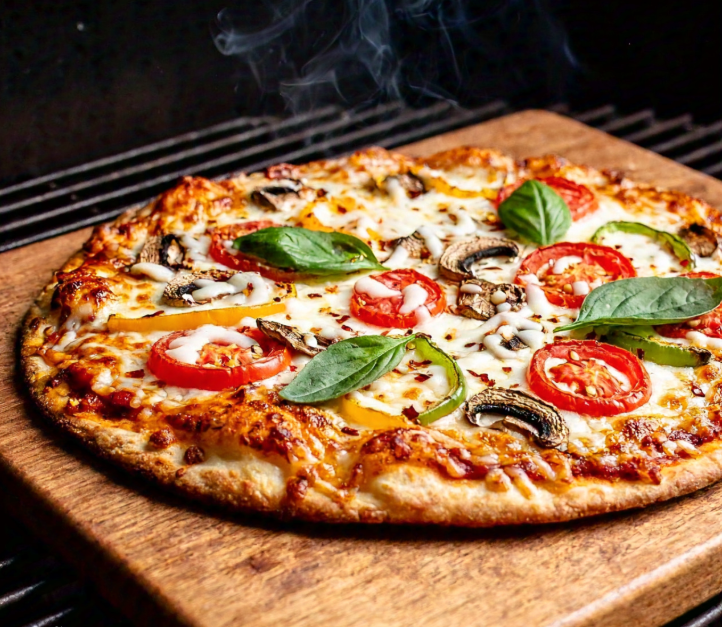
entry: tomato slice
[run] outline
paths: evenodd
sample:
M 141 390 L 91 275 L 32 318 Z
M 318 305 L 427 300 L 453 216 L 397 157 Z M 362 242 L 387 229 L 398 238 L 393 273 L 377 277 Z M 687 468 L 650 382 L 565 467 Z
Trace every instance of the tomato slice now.
M 412 328 L 421 321 L 417 315 L 417 308 L 409 312 L 403 311 L 405 302 L 404 290 L 418 286 L 428 293 L 424 302 L 418 306 L 423 307 L 428 311 L 429 316 L 436 316 L 445 309 L 446 303 L 442 289 L 435 281 L 412 269 L 399 269 L 364 278 L 358 282 L 351 299 L 351 312 L 353 316 L 368 324 L 390 328 Z M 360 282 L 370 280 L 376 281 L 386 288 L 399 292 L 399 294 L 379 297 L 360 292 L 358 286 Z
M 236 251 L 232 251 L 226 248 L 225 242 L 262 229 L 281 226 L 269 220 L 260 220 L 241 223 L 218 228 L 213 231 L 209 254 L 213 260 L 237 271 L 256 272 L 269 279 L 282 282 L 291 282 L 299 278 L 300 274 L 290 271 L 286 271 L 270 266 L 259 260 Z
M 175 386 L 216 391 L 237 387 L 269 378 L 286 369 L 291 364 L 291 355 L 286 346 L 269 338 L 257 329 L 252 329 L 243 333 L 257 342 L 261 348 L 261 354 L 256 354 L 250 349 L 241 348 L 233 344 L 208 343 L 203 346 L 195 365 L 180 361 L 168 353 L 171 344 L 180 337 L 189 335 L 194 332 L 183 331 L 172 333 L 160 339 L 152 346 L 148 362 L 149 369 L 158 379 Z
M 716 338 L 722 338 L 722 304 L 714 310 L 703 315 L 683 322 L 663 325 L 656 327 L 656 331 L 661 335 L 665 337 L 676 338 L 685 338 L 688 333 L 692 331 L 699 332 L 709 337 Z M 709 272 L 703 271 L 701 272 L 693 272 L 680 275 L 687 278 L 698 278 L 705 279 L 718 277 L 719 275 Z
M 544 346 L 533 355 L 527 373 L 527 381 L 531 389 L 537 396 L 563 410 L 567 410 L 591 416 L 611 416 L 631 411 L 647 402 L 651 395 L 651 381 L 643 364 L 635 355 L 621 348 L 591 340 L 561 342 Z M 565 361 L 547 366 L 547 361 L 551 358 Z
M 584 282 L 588 284 L 610 282 L 618 279 L 636 277 L 636 271 L 629 259 L 614 248 L 590 243 L 560 243 L 535 250 L 522 261 L 515 280 L 519 285 L 525 282 L 520 278 L 527 275 L 536 275 L 547 298 L 552 304 L 569 308 L 580 308 L 587 294 L 575 294 L 573 284 L 577 282 Z M 554 273 L 555 263 L 566 257 L 575 257 L 582 260 L 565 264 L 566 268 L 558 267 L 558 273 Z
M 573 220 L 577 220 L 596 211 L 599 207 L 597 199 L 593 192 L 584 185 L 576 183 L 560 177 L 548 177 L 546 178 L 536 179 L 549 186 L 563 198 L 570 210 Z M 507 185 L 501 189 L 495 201 L 496 208 L 518 188 L 526 181 L 526 179 Z

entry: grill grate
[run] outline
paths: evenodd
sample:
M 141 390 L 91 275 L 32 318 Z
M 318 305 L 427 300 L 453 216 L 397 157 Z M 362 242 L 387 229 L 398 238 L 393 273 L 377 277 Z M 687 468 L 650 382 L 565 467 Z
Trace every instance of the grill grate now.
M 399 101 L 351 112 L 332 107 L 282 120 L 277 118 L 241 118 L 0 189 L 0 252 L 111 219 L 127 207 L 145 202 L 164 190 L 185 173 L 217 178 L 229 172 L 257 170 L 280 160 L 301 161 L 346 153 L 369 144 L 393 147 L 499 116 L 512 110 L 506 103 L 498 101 L 474 110 L 457 109 L 445 102 L 418 109 L 409 109 Z M 714 176 L 722 176 L 722 121 L 706 126 L 695 125 L 690 115 L 659 121 L 651 108 L 622 116 L 611 104 L 580 113 L 570 113 L 564 104 L 552 109 Z
M 166 189 L 184 173 L 214 177 L 241 170 L 252 171 L 280 161 L 302 161 L 347 153 L 369 144 L 394 147 L 512 112 L 512 108 L 500 100 L 474 110 L 460 110 L 444 102 L 420 109 L 410 109 L 397 102 L 360 110 L 344 111 L 334 106 L 287 119 L 269 118 L 240 118 L 0 189 L 0 252 L 111 219 L 127 207 L 144 202 Z M 48 553 L 47 549 L 4 515 L 0 520 L 0 581 L 0 625 L 7 627 L 131 627 L 87 584 L 81 582 L 73 570 Z M 659 121 L 651 109 L 621 115 L 612 104 L 581 112 L 571 112 L 566 104 L 549 108 L 722 179 L 722 121 L 707 125 L 696 125 L 689 114 Z M 722 594 L 666 626 L 671 627 L 722 627 Z

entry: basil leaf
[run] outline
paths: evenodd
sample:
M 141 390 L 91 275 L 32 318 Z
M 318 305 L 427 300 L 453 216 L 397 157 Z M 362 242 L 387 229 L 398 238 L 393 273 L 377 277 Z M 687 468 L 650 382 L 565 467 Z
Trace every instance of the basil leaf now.
M 591 241 L 595 243 L 600 243 L 607 234 L 614 232 L 624 232 L 644 235 L 657 242 L 667 249 L 680 260 L 687 269 L 693 268 L 695 264 L 695 255 L 688 245 L 682 238 L 675 234 L 655 229 L 642 223 L 622 221 L 612 221 L 604 225 L 597 230 L 592 237 Z
M 346 339 L 330 346 L 311 360 L 290 384 L 280 392 L 280 396 L 287 400 L 300 403 L 313 403 L 333 399 L 365 386 L 379 378 L 396 367 L 403 357 L 407 346 L 417 336 L 389 337 L 377 335 L 371 335 Z
M 233 246 L 241 252 L 258 258 L 273 266 L 318 276 L 353 273 L 364 270 L 386 269 L 377 260 L 371 248 L 359 238 L 343 233 L 314 231 L 299 227 L 269 227 L 235 239 Z
M 500 204 L 498 211 L 499 217 L 506 227 L 512 229 L 525 238 L 543 246 L 551 244 L 561 239 L 566 233 L 572 223 L 571 213 L 565 201 L 549 186 L 535 180 L 529 180 L 524 183 Z
M 655 325 L 678 322 L 699 316 L 716 308 L 722 301 L 722 277 L 709 279 L 695 279 L 680 277 L 644 277 L 619 280 L 605 284 L 595 289 L 585 298 L 578 317 L 574 323 L 558 327 L 555 331 L 570 330 L 592 326 L 605 325 Z

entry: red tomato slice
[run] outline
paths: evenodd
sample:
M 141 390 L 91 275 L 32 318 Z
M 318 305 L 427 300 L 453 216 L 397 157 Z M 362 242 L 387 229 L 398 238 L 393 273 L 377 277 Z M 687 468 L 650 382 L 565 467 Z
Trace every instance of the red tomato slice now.
M 520 277 L 531 274 L 537 276 L 548 300 L 552 304 L 569 308 L 579 308 L 587 295 L 574 295 L 572 284 L 579 281 L 590 283 L 597 281 L 605 283 L 624 278 L 636 277 L 636 271 L 629 259 L 615 249 L 601 245 L 589 243 L 560 243 L 535 250 L 522 261 L 515 280 L 519 285 L 524 283 Z M 582 258 L 581 262 L 571 264 L 559 274 L 552 273 L 553 262 L 569 256 Z
M 588 187 L 581 185 L 560 177 L 547 177 L 549 178 L 536 179 L 549 186 L 563 198 L 570 210 L 573 220 L 577 220 L 596 211 L 599 207 L 598 202 L 594 194 Z M 518 188 L 526 181 L 520 180 L 502 188 L 499 193 L 495 202 L 496 208 Z
M 527 374 L 527 381 L 531 389 L 536 395 L 560 409 L 572 411 L 591 416 L 610 416 L 631 411 L 647 402 L 651 395 L 651 381 L 643 364 L 635 355 L 621 348 L 591 340 L 561 342 L 544 346 L 533 355 Z M 563 363 L 546 368 L 548 358 L 564 359 Z M 624 382 L 609 370 L 610 366 L 627 378 L 629 383 Z
M 673 338 L 686 338 L 687 333 L 694 331 L 699 332 L 709 337 L 718 338 L 722 338 L 722 304 L 712 311 L 695 318 L 679 323 L 663 325 L 656 327 L 656 331 L 663 336 Z M 719 275 L 709 272 L 692 272 L 680 275 L 687 278 L 700 278 L 705 279 L 718 277 Z
M 168 346 L 179 337 L 193 332 L 189 331 L 176 332 L 163 337 L 152 346 L 148 362 L 149 369 L 157 378 L 169 384 L 183 387 L 217 391 L 236 387 L 269 378 L 286 369 L 291 364 L 291 355 L 286 346 L 269 338 L 255 328 L 244 334 L 257 341 L 263 350 L 262 355 L 257 357 L 248 349 L 244 349 L 233 346 L 228 347 L 216 344 L 208 344 L 204 347 L 196 364 L 184 363 L 167 354 Z
M 256 272 L 272 280 L 282 282 L 291 282 L 299 278 L 300 274 L 290 271 L 286 271 L 270 266 L 259 260 L 236 251 L 231 251 L 226 248 L 225 242 L 262 229 L 280 226 L 269 220 L 261 220 L 236 224 L 218 228 L 213 231 L 209 254 L 213 260 L 237 271 Z
M 411 328 L 418 324 L 418 319 L 415 311 L 408 313 L 400 313 L 405 299 L 400 293 L 398 296 L 377 298 L 354 291 L 351 300 L 351 311 L 352 315 L 368 324 L 390 328 Z M 424 289 L 428 295 L 424 304 L 431 316 L 436 316 L 445 309 L 446 304 L 442 289 L 435 281 L 412 269 L 400 269 L 369 277 L 388 288 L 399 292 L 412 285 L 418 285 Z

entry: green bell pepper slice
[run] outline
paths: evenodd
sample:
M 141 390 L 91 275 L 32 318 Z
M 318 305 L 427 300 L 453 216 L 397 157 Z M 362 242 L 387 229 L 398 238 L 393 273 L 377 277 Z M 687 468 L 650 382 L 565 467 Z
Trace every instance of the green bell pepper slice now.
M 682 265 L 687 269 L 694 269 L 696 257 L 694 253 L 683 239 L 676 235 L 668 232 L 658 230 L 641 223 L 624 221 L 613 221 L 607 223 L 599 228 L 593 235 L 591 239 L 593 243 L 601 244 L 604 237 L 609 234 L 615 232 L 624 232 L 644 235 L 655 241 L 668 250 L 679 259 Z
M 428 425 L 452 412 L 465 402 L 467 394 L 466 381 L 464 374 L 458 363 L 424 336 L 419 336 L 414 341 L 417 354 L 422 360 L 426 360 L 443 367 L 450 383 L 450 392 L 442 401 L 418 415 L 417 419 L 421 425 Z
M 708 363 L 712 357 L 712 353 L 707 350 L 689 346 L 683 346 L 665 341 L 655 333 L 652 327 L 612 327 L 602 333 L 601 340 L 625 349 L 643 359 L 662 365 L 681 367 L 696 367 Z

